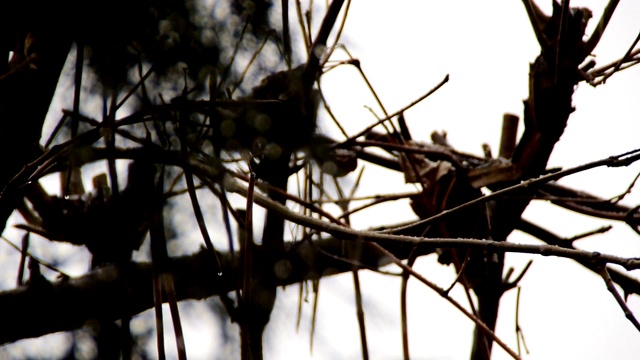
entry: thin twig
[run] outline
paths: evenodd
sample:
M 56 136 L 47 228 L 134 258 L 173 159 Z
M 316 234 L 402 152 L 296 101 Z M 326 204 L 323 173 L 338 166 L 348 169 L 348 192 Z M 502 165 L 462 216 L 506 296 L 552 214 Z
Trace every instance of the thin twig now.
M 164 340 L 164 326 L 162 306 L 163 300 L 162 296 L 164 283 L 163 276 L 171 276 L 169 273 L 169 260 L 168 256 L 163 216 L 163 204 L 161 200 L 164 189 L 164 166 L 160 173 L 158 181 L 155 186 L 150 223 L 149 231 L 152 263 L 154 308 L 156 324 L 156 337 L 158 356 L 160 360 L 166 359 Z
M 522 0 L 524 6 L 526 10 L 537 40 L 539 44 L 542 48 L 546 48 L 550 42 L 544 33 L 544 22 L 548 21 L 547 17 L 542 12 L 533 0 Z
M 62 116 L 47 139 L 43 147 L 44 149 L 49 150 L 51 145 L 53 141 L 57 136 L 59 132 L 62 128 L 64 124 L 64 123 L 69 116 L 70 115 L 66 114 L 63 110 L 63 114 Z M 73 113 L 70 114 L 73 115 Z
M 357 318 L 359 327 L 362 353 L 363 360 L 369 360 L 369 354 L 366 333 L 366 329 L 364 309 L 358 271 L 359 267 L 354 265 L 352 268 L 352 275 L 354 283 L 354 288 L 356 307 Z M 347 225 L 350 226 L 350 220 L 348 215 L 344 217 L 344 214 L 348 212 L 350 203 L 346 198 L 336 177 L 332 177 L 339 196 L 337 203 L 340 208 L 343 212 L 342 216 L 345 220 Z M 361 182 L 364 169 L 362 167 L 348 197 L 353 196 Z M 359 259 L 362 251 L 363 244 L 357 241 L 351 249 L 355 249 L 355 253 L 351 255 L 356 259 Z
M 409 360 L 410 358 L 409 346 L 408 331 L 407 298 L 407 291 L 408 287 L 409 273 L 404 270 L 402 274 L 401 293 L 401 322 L 402 332 L 403 354 L 404 360 Z M 418 248 L 414 247 L 408 257 L 407 262 L 407 267 L 412 267 L 415 262 L 417 258 L 417 249 Z
M 299 300 L 297 309 L 296 320 L 296 333 L 299 329 L 299 328 L 302 316 L 303 293 L 304 288 L 307 283 L 306 281 L 302 281 L 298 283 L 299 289 Z
M 393 113 L 381 119 L 375 123 L 367 127 L 355 135 L 344 141 L 347 142 L 354 140 L 363 135 L 367 133 L 372 129 L 377 126 L 399 115 L 415 105 L 428 97 L 442 87 L 445 83 L 449 81 L 449 75 L 447 74 L 443 80 L 425 94 L 420 97 L 412 102 L 408 105 Z
M 521 220 L 517 227 L 517 229 L 539 239 L 548 244 L 558 247 L 574 249 L 573 244 L 566 242 L 566 240 L 551 232 L 539 226 L 525 220 Z M 615 268 L 608 267 L 608 270 L 614 281 L 623 288 L 625 294 L 640 294 L 640 280 L 637 279 Z M 594 263 L 577 260 L 575 260 L 591 271 L 598 273 L 601 270 Z
M 158 359 L 162 360 L 166 359 L 164 341 L 164 329 L 162 309 L 162 283 L 159 274 L 154 270 L 153 282 L 154 304 L 155 315 L 156 331 L 156 339 L 158 355 Z
M 34 256 L 31 252 L 27 251 L 26 254 L 27 256 L 35 261 L 39 264 L 53 271 L 58 273 L 60 277 L 66 278 L 70 278 L 70 276 L 52 264 L 41 259 L 41 258 Z M 4 236 L 0 236 L 0 238 L 12 247 L 21 253 L 23 251 L 20 246 L 17 245 Z
M 296 8 L 299 25 L 301 29 L 303 41 L 306 48 L 308 52 L 311 46 L 311 42 L 310 35 L 307 34 L 307 32 L 306 28 L 304 24 L 304 17 L 302 13 L 301 3 L 300 0 L 296 0 Z
M 248 192 L 246 200 L 246 214 L 244 222 L 244 243 L 241 247 L 242 252 L 241 257 L 243 264 L 242 299 L 241 297 L 242 304 L 241 308 L 245 314 L 242 318 L 241 342 L 243 358 L 250 359 L 251 349 L 251 340 L 260 341 L 260 339 L 251 339 L 249 312 L 253 301 L 253 295 L 251 289 L 253 270 L 254 240 L 253 237 L 253 211 L 255 180 L 255 175 L 252 171 L 249 176 Z
M 319 253 L 323 255 L 333 259 L 353 266 L 358 268 L 365 269 L 383 275 L 389 276 L 398 277 L 402 276 L 402 273 L 395 272 L 383 270 L 380 270 L 378 267 L 355 260 L 342 256 L 336 255 L 317 245 L 315 242 L 311 241 L 311 235 L 316 235 L 314 234 L 308 234 L 306 238 L 301 239 L 301 241 L 309 241 L 309 244 Z
M 328 233 L 345 240 L 360 240 L 384 243 L 391 243 L 446 248 L 469 248 L 482 249 L 493 252 L 506 252 L 527 253 L 570 258 L 591 263 L 607 263 L 618 264 L 629 270 L 640 268 L 640 259 L 634 258 L 627 258 L 583 250 L 562 248 L 557 246 L 541 245 L 516 244 L 508 242 L 485 240 L 454 238 L 427 238 L 387 234 L 387 233 L 353 229 L 306 216 L 293 212 L 286 207 L 256 192 L 254 196 L 255 203 L 267 209 L 278 212 L 283 218 L 297 224 Z M 225 176 L 223 181 L 226 189 L 231 192 L 237 193 L 243 196 L 247 197 L 247 188 L 229 176 Z
M 286 64 L 288 69 L 291 69 L 292 63 L 292 56 L 291 37 L 289 25 L 289 0 L 281 0 L 281 14 L 282 18 L 283 38 L 283 53 Z
M 610 77 L 618 71 L 619 71 L 621 67 L 630 57 L 635 47 L 640 40 L 640 31 L 627 51 L 624 55 L 615 65 L 611 71 L 607 73 L 598 81 L 591 84 L 592 86 L 596 86 L 605 82 Z
M 338 43 L 345 25 L 348 16 L 351 3 L 351 0 L 347 0 L 346 6 L 345 8 L 344 15 L 337 33 L 334 41 L 334 45 Z M 322 66 L 326 63 L 331 56 L 335 48 L 335 45 L 330 48 L 330 49 L 327 54 L 324 61 L 321 65 Z
M 218 94 L 221 92 L 226 82 L 233 64 L 242 42 L 248 26 L 250 22 L 250 16 L 246 16 L 245 23 L 243 27 L 237 42 L 236 43 L 232 54 L 228 64 L 226 65 L 220 78 L 215 92 Z
M 603 12 L 602 16 L 593 33 L 587 41 L 585 45 L 584 56 L 590 54 L 595 48 L 603 35 L 606 28 L 620 0 L 610 0 L 607 5 Z
M 196 218 L 198 226 L 206 246 L 215 261 L 216 270 L 219 276 L 222 269 L 220 261 L 218 257 L 217 252 L 212 242 L 206 226 L 200 205 L 197 196 L 192 172 L 190 166 L 184 165 L 183 167 L 185 179 L 194 214 Z M 188 164 L 188 158 L 185 128 L 185 123 L 180 123 L 178 129 L 181 146 L 181 154 L 184 161 Z
M 524 276 L 532 264 L 534 260 L 529 260 L 524 267 L 520 273 L 515 279 L 511 281 L 510 278 L 513 268 L 508 269 L 511 271 L 505 276 L 504 282 L 503 280 L 504 288 L 504 292 L 513 288 L 517 286 Z
M 387 194 L 366 195 L 362 196 L 355 196 L 347 198 L 350 202 L 359 201 L 363 201 L 372 200 L 372 202 L 379 201 L 383 203 L 389 201 L 393 201 L 419 195 L 419 192 L 405 192 L 407 193 Z M 328 199 L 330 200 L 323 200 L 317 202 L 319 203 L 336 203 L 338 200 L 334 200 Z M 355 212 L 352 209 L 350 212 L 351 213 Z
M 451 293 L 450 292 L 461 279 L 462 277 L 464 280 L 464 270 L 465 270 L 471 256 L 467 253 L 458 271 L 457 271 L 455 279 L 452 281 L 450 286 L 443 291 L 447 294 Z M 465 285 L 465 292 L 469 301 L 471 307 L 475 315 L 475 309 L 471 300 L 469 291 L 468 286 Z
M 356 307 L 357 318 L 358 322 L 360 335 L 362 354 L 362 360 L 369 360 L 369 354 L 367 342 L 366 330 L 364 308 L 363 304 L 358 271 L 358 268 L 354 266 L 352 270 L 352 275 L 354 283 L 354 288 Z
M 26 262 L 28 255 L 28 251 L 30 239 L 30 232 L 28 231 L 23 235 L 22 242 L 20 252 L 20 260 L 16 284 L 19 286 L 23 285 L 24 281 L 24 271 L 26 266 Z
M 334 0 L 331 3 L 324 17 L 317 35 L 312 45 L 308 50 L 308 58 L 302 77 L 303 84 L 312 84 L 320 72 L 320 57 L 325 50 L 328 37 L 337 19 L 339 13 L 344 2 L 344 0 Z
M 426 285 L 444 298 L 472 321 L 479 327 L 494 341 L 508 353 L 512 357 L 515 359 L 520 359 L 519 355 L 517 354 L 511 349 L 486 325 L 478 318 L 467 310 L 459 303 L 454 299 L 448 296 L 444 290 L 422 276 L 416 272 L 410 267 L 404 264 L 401 260 L 397 259 L 394 255 L 376 243 L 370 243 L 372 248 L 376 250 L 381 254 L 391 259 L 393 263 L 400 267 L 405 271 L 409 273 L 422 283 Z
M 578 234 L 572 237 L 568 238 L 567 237 L 567 241 L 572 242 L 594 235 L 598 234 L 602 234 L 612 229 L 612 225 L 608 225 L 580 234 Z
M 242 82 L 248 71 L 251 66 L 257 57 L 264 47 L 267 42 L 269 38 L 275 34 L 273 30 L 270 30 L 264 38 L 256 50 L 253 54 L 248 63 L 244 68 L 240 76 L 233 86 L 230 91 L 231 95 L 235 92 Z
M 622 154 L 595 161 L 589 163 L 535 178 L 520 183 L 477 198 L 473 200 L 450 209 L 445 210 L 433 216 L 426 219 L 420 220 L 412 224 L 400 227 L 392 228 L 380 231 L 384 233 L 391 233 L 434 222 L 463 209 L 479 204 L 484 203 L 492 199 L 506 195 L 515 191 L 532 187 L 536 185 L 541 184 L 560 179 L 560 178 L 587 170 L 603 166 L 613 167 L 626 166 L 636 161 L 640 160 L 640 149 L 636 149 Z
M 300 205 L 304 208 L 308 209 L 329 220 L 339 224 L 345 224 L 343 223 L 321 208 L 316 206 L 309 202 L 301 199 L 293 195 L 283 191 L 265 182 L 258 180 L 256 183 L 258 188 L 262 188 L 266 190 L 275 192 L 282 196 L 286 199 L 294 202 Z M 243 180 L 248 181 L 248 177 L 244 175 L 239 173 L 228 172 L 233 176 Z M 336 202 L 335 200 L 331 202 Z
M 317 310 L 319 291 L 319 280 L 314 278 L 311 282 L 313 287 L 314 294 L 312 314 L 312 317 L 310 333 L 310 353 L 314 352 L 313 351 L 314 336 L 316 327 L 316 320 Z
M 519 316 L 520 297 L 521 287 L 517 288 L 516 302 L 515 325 L 518 354 L 522 356 L 520 341 L 522 341 L 522 345 L 527 355 L 529 352 L 527 348 L 523 331 L 520 325 Z
M 626 196 L 626 195 L 630 194 L 636 183 L 640 177 L 640 171 L 635 177 L 634 179 L 623 193 L 613 197 L 608 201 L 612 203 L 616 204 L 623 200 Z
M 162 274 L 162 283 L 167 295 L 167 298 L 169 305 L 176 342 L 176 347 L 179 360 L 187 360 L 186 351 L 186 346 L 178 306 L 178 302 L 175 291 L 172 274 Z
M 619 60 L 612 62 L 597 68 L 590 70 L 587 74 L 589 78 L 594 79 L 598 77 L 603 76 L 610 72 L 617 64 Z M 640 49 L 636 49 L 629 54 L 624 64 L 620 67 L 619 71 L 628 68 L 637 64 L 640 60 L 638 57 L 640 54 Z M 593 82 L 590 83 L 593 84 Z
M 324 107 L 327 113 L 333 121 L 345 138 L 348 138 L 348 134 L 339 122 L 333 113 L 327 101 L 321 88 L 319 82 L 319 78 L 318 80 L 318 85 L 320 97 L 322 101 Z
M 148 78 L 154 71 L 155 70 L 153 66 L 151 66 L 147 71 L 140 79 L 127 93 L 117 104 L 115 108 L 117 110 L 133 95 L 138 88 L 144 85 L 144 83 Z
M 112 94 L 108 114 L 106 111 L 106 95 L 103 99 L 104 112 L 103 117 L 103 121 L 106 125 L 107 133 L 105 137 L 105 142 L 109 155 L 107 159 L 108 170 L 112 191 L 112 197 L 118 197 L 120 193 L 119 188 L 115 155 L 114 156 L 115 144 L 115 128 L 116 102 L 115 104 L 116 99 L 115 94 Z
M 623 298 L 620 294 L 615 287 L 607 269 L 604 265 L 600 272 L 600 274 L 605 282 L 607 288 L 611 293 L 620 306 L 624 313 L 626 318 L 635 326 L 638 331 L 640 331 L 640 323 L 636 318 L 633 313 L 629 308 Z

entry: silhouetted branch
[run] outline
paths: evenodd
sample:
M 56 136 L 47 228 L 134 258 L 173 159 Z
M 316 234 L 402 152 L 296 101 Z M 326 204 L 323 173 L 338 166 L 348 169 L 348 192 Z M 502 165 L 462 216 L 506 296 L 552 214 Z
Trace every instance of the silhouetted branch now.
M 523 219 L 517 227 L 520 230 L 537 238 L 552 246 L 567 248 L 574 248 L 572 242 L 562 238 L 539 226 Z M 639 280 L 612 267 L 608 267 L 607 269 L 614 282 L 621 286 L 626 294 L 640 294 L 640 282 Z M 591 271 L 599 273 L 599 268 L 592 263 L 574 259 Z
M 623 311 L 627 319 L 635 326 L 638 331 L 640 331 L 640 324 L 636 318 L 633 313 L 629 308 L 625 301 L 615 287 L 612 280 L 606 267 L 602 267 L 600 273 L 600 274 L 605 282 L 608 290 L 609 290 Z
M 606 28 L 620 0 L 610 0 L 604 10 L 602 16 L 593 33 L 587 41 L 584 51 L 586 55 L 590 54 L 595 48 L 603 35 Z
M 466 239 L 427 238 L 388 234 L 408 227 L 396 228 L 379 232 L 375 232 L 363 230 L 357 230 L 330 223 L 293 212 L 286 207 L 260 194 L 255 193 L 254 197 L 256 204 L 271 210 L 275 210 L 284 218 L 292 222 L 323 232 L 327 233 L 344 240 L 362 240 L 375 242 L 381 245 L 404 244 L 408 246 L 419 246 L 450 248 L 473 248 L 482 249 L 493 252 L 506 252 L 529 253 L 547 256 L 555 256 L 564 257 L 595 263 L 611 263 L 620 265 L 629 270 L 640 268 L 640 259 L 626 258 L 581 250 L 560 248 L 556 246 L 544 245 L 540 246 L 486 240 Z M 227 176 L 224 181 L 225 187 L 228 191 L 237 193 L 243 196 L 247 196 L 247 188 L 235 180 Z

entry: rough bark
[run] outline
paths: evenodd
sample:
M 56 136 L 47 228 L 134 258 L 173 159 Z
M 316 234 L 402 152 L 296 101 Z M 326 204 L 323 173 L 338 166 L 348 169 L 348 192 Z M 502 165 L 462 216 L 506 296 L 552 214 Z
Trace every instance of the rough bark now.
M 524 133 L 517 145 L 512 160 L 520 181 L 536 177 L 544 173 L 553 148 L 563 133 L 570 115 L 575 110 L 572 106 L 572 97 L 575 86 L 581 79 L 579 68 L 586 56 L 583 39 L 586 23 L 591 15 L 588 10 L 580 8 L 569 8 L 554 2 L 552 15 L 548 17 L 540 13 L 530 18 L 541 47 L 541 53 L 530 67 L 529 82 L 529 96 L 524 102 Z M 482 321 L 494 329 L 499 307 L 499 301 L 505 289 L 502 283 L 503 260 L 499 259 L 475 290 L 479 300 L 479 315 Z M 493 240 L 504 241 L 515 228 L 530 200 L 514 200 L 502 199 L 494 202 L 491 219 Z M 490 358 L 492 342 L 476 329 L 471 358 L 475 360 L 484 360 Z M 530 195 L 532 192 L 523 191 L 521 195 Z

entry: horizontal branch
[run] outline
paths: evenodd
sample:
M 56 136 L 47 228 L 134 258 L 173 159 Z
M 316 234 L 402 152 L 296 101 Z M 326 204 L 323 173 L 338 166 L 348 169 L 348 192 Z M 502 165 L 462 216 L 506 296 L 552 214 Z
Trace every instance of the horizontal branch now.
M 26 338 L 36 337 L 55 332 L 73 330 L 81 327 L 92 319 L 114 321 L 123 317 L 135 315 L 153 307 L 152 276 L 152 265 L 148 263 L 131 263 L 124 267 L 106 265 L 77 278 L 66 278 L 50 283 L 41 279 L 15 289 L 0 292 L 0 317 L 2 321 L 0 328 L 0 345 Z M 351 271 L 353 261 L 364 268 L 375 269 L 389 264 L 390 260 L 373 251 L 364 251 L 359 259 L 348 259 L 348 261 L 324 254 L 341 252 L 343 248 L 342 241 L 332 238 L 319 240 L 290 243 L 287 252 L 287 259 L 291 268 L 288 277 L 278 279 L 278 286 L 285 286 L 308 280 Z M 225 254 L 221 256 L 222 275 L 218 276 L 210 255 L 205 249 L 195 254 L 172 259 L 170 267 L 173 275 L 177 300 L 200 299 L 226 294 L 240 287 L 241 270 L 232 259 L 238 259 L 237 255 Z M 398 258 L 405 260 L 412 249 L 398 245 L 386 248 Z M 424 255 L 430 252 L 424 250 L 419 254 Z
M 61 331 L 73 330 L 83 326 L 89 319 L 112 320 L 137 314 L 153 307 L 152 284 L 152 267 L 150 263 L 132 263 L 123 268 L 108 264 L 80 277 L 64 279 L 51 283 L 40 281 L 11 290 L 0 292 L 0 316 L 3 320 L 3 325 L 0 329 L 0 344 Z M 427 239 L 418 237 L 382 234 L 374 231 L 358 231 L 304 217 L 299 222 L 317 221 L 308 226 L 312 228 L 326 227 L 336 238 L 297 242 L 289 245 L 286 258 L 291 267 L 287 277 L 278 279 L 278 286 L 286 286 L 307 280 L 351 271 L 353 262 L 364 268 L 375 269 L 390 264 L 393 260 L 373 251 L 363 251 L 359 259 L 343 259 L 326 255 L 342 253 L 343 240 L 369 240 L 377 242 L 399 259 L 406 259 L 416 244 L 420 255 L 430 254 L 435 247 L 483 247 L 489 250 L 533 253 L 573 258 L 594 266 L 599 263 L 610 262 L 633 268 L 640 267 L 639 260 L 623 259 L 607 255 L 546 245 L 525 245 L 466 239 Z M 178 300 L 199 299 L 226 294 L 238 288 L 241 274 L 230 254 L 221 255 L 222 275 L 218 276 L 209 254 L 205 250 L 192 255 L 174 258 L 171 265 Z M 283 207 L 278 210 L 290 221 L 298 221 L 291 215 L 297 215 Z M 259 193 L 254 198 L 259 206 L 275 206 L 267 203 Z M 616 282 L 620 282 L 616 273 L 611 275 Z
M 550 245 L 568 248 L 574 248 L 571 240 L 564 239 L 553 233 L 545 229 L 526 220 L 522 220 L 516 228 L 522 231 L 545 242 Z M 620 286 L 626 294 L 636 294 L 640 295 L 640 280 L 637 279 L 619 270 L 612 267 L 606 267 L 612 280 Z M 586 262 L 576 261 L 588 269 L 599 274 L 602 267 Z
M 52 284 L 40 281 L 13 290 L 0 292 L 0 316 L 3 320 L 3 325 L 0 329 L 0 344 L 60 331 L 72 330 L 81 327 L 90 319 L 113 320 L 139 313 L 153 306 L 151 264 L 139 263 L 120 268 L 109 266 L 102 267 L 82 277 L 62 280 Z M 594 266 L 610 263 L 621 265 L 627 269 L 640 268 L 640 260 L 623 258 L 599 253 L 548 245 L 528 245 L 472 239 L 427 238 L 404 235 L 395 235 L 372 231 L 356 230 L 298 214 L 256 192 L 254 199 L 257 205 L 276 211 L 287 220 L 335 236 L 333 240 L 303 241 L 290 246 L 288 257 L 291 268 L 288 277 L 279 279 L 278 285 L 287 285 L 326 275 L 351 271 L 352 264 L 326 255 L 322 252 L 340 253 L 342 240 L 353 241 L 373 241 L 390 250 L 398 259 L 405 259 L 412 248 L 417 247 L 421 254 L 429 253 L 435 248 L 473 248 L 496 252 L 518 252 L 570 258 Z M 209 256 L 202 252 L 193 255 L 174 259 L 172 264 L 178 300 L 191 299 L 201 299 L 230 292 L 238 287 L 239 271 L 229 254 L 221 258 L 223 274 L 218 276 Z M 392 259 L 382 258 L 377 254 L 364 254 L 362 258 L 354 260 L 361 266 L 375 269 L 390 263 Z M 247 187 L 226 175 L 223 182 L 227 190 L 246 196 Z
M 574 249 L 569 249 L 548 245 L 537 245 L 517 244 L 505 242 L 471 239 L 429 238 L 398 235 L 362 230 L 357 230 L 330 223 L 293 212 L 286 207 L 273 201 L 261 194 L 255 193 L 254 198 L 255 203 L 269 210 L 276 211 L 284 218 L 297 224 L 319 231 L 327 233 L 344 240 L 372 241 L 382 245 L 405 244 L 419 247 L 440 248 L 473 248 L 496 252 L 509 252 L 539 254 L 545 256 L 554 256 L 563 257 L 595 264 L 604 264 L 609 263 L 621 265 L 627 270 L 640 269 L 640 259 L 634 258 L 626 258 L 594 252 Z M 223 182 L 228 191 L 236 193 L 246 197 L 248 188 L 226 174 Z
M 152 277 L 152 267 L 150 263 L 131 264 L 124 267 L 118 267 L 111 265 L 101 267 L 81 277 L 66 279 L 50 283 L 42 279 L 29 285 L 12 290 L 0 292 L 0 316 L 3 320 L 3 325 L 0 329 L 0 345 L 25 338 L 36 337 L 55 332 L 73 330 L 81 327 L 89 320 L 113 320 L 139 313 L 153 306 Z M 207 261 L 207 253 L 201 252 L 192 256 L 177 258 L 171 263 L 175 278 L 176 292 L 180 299 L 201 299 L 216 294 L 223 294 L 234 288 L 236 279 L 233 269 L 227 261 L 224 276 L 217 276 L 211 263 Z

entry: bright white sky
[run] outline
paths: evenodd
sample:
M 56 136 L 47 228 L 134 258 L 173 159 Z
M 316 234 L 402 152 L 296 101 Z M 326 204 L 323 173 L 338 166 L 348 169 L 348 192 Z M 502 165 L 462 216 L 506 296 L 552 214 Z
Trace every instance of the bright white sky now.
M 522 102 L 527 96 L 529 65 L 540 51 L 520 0 L 398 1 L 353 1 L 341 41 L 359 61 L 389 113 L 395 112 L 428 91 L 449 74 L 451 79 L 441 90 L 404 114 L 414 138 L 428 141 L 432 130 L 446 130 L 453 146 L 466 152 L 481 154 L 481 143 L 489 143 L 496 154 L 499 143 L 502 113 L 509 112 L 522 116 Z M 600 278 L 570 260 L 537 257 L 521 284 L 520 322 L 530 353 L 524 359 L 637 359 L 640 355 L 639 333 L 626 319 Z M 266 359 L 355 359 L 361 357 L 351 274 L 328 278 L 321 281 L 313 356 L 308 352 L 313 296 L 304 305 L 300 329 L 296 331 L 298 285 L 280 292 L 265 339 Z M 594 89 L 582 83 L 574 96 L 575 111 L 549 165 L 569 167 L 638 148 L 640 116 L 636 102 L 640 89 L 640 67 L 615 75 L 607 84 Z M 473 324 L 437 295 L 414 280 L 409 283 L 409 330 L 412 359 L 465 359 L 469 357 Z M 360 271 L 371 359 L 400 359 L 402 355 L 400 324 L 400 279 Z M 323 89 L 333 110 L 351 135 L 375 120 L 365 105 L 382 114 L 354 67 L 342 67 L 323 76 Z M 225 359 L 238 354 L 236 325 L 215 325 L 201 302 L 189 302 L 182 305 L 188 352 L 192 359 Z M 640 2 L 622 0 L 595 54 L 599 66 L 617 59 L 626 51 L 640 29 Z M 563 179 L 562 183 L 605 197 L 622 193 L 640 170 L 640 164 L 628 168 L 595 170 Z M 611 224 L 574 215 L 545 203 L 533 203 L 524 216 L 561 236 L 571 236 Z M 640 238 L 623 224 L 615 224 L 610 233 L 578 242 L 578 246 L 629 257 L 640 256 Z M 361 228 L 404 221 L 415 217 L 405 201 L 351 217 L 354 227 Z M 367 165 L 361 195 L 406 190 L 402 177 Z M 503 296 L 497 334 L 515 349 L 515 290 Z M 432 255 L 418 260 L 415 269 L 444 288 L 455 278 L 454 269 L 441 266 Z M 606 0 L 573 1 L 571 6 L 586 6 L 595 13 L 588 34 L 599 18 Z M 507 255 L 507 264 L 518 272 L 531 256 Z M 534 239 L 516 233 L 509 239 L 516 242 L 537 243 Z M 640 299 L 633 295 L 628 304 L 640 317 Z M 339 139 L 339 132 L 326 120 L 320 127 Z M 624 201 L 629 205 L 640 204 L 640 197 L 637 190 Z M 221 329 L 226 327 L 235 340 L 223 344 Z M 493 359 L 508 359 L 507 355 L 495 344 Z M 451 294 L 465 304 L 462 291 L 457 287 Z M 542 8 L 550 12 L 551 0 L 538 0 Z M 320 12 L 314 12 L 315 26 L 319 25 Z M 344 59 L 344 53 L 337 50 L 334 59 Z

